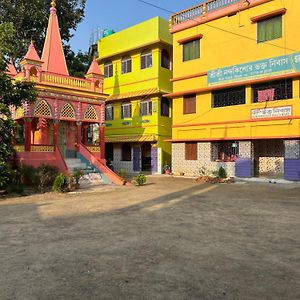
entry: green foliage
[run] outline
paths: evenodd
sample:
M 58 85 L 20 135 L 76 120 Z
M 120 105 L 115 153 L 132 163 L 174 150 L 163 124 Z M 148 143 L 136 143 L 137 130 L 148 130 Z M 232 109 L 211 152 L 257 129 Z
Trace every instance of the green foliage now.
M 221 178 L 227 178 L 227 174 L 226 170 L 222 167 L 220 167 L 218 171 L 218 177 Z
M 84 78 L 86 73 L 88 70 L 92 58 L 86 53 L 79 51 L 76 55 L 73 51 L 69 50 L 66 54 L 66 58 L 70 75 L 73 76 L 77 77 Z
M 124 169 L 120 169 L 120 171 L 118 173 L 119 176 L 124 179 L 126 176 L 126 170 Z
M 54 181 L 56 178 L 58 173 L 58 169 L 56 167 L 44 164 L 42 165 L 36 169 L 36 177 L 38 181 L 37 184 L 39 190 L 43 192 L 46 187 L 49 187 L 53 185 Z
M 38 179 L 37 171 L 33 166 L 29 165 L 24 165 L 19 168 L 20 175 L 20 179 L 22 184 L 29 186 L 33 186 L 37 184 L 39 180 Z
M 80 184 L 79 183 L 80 178 L 84 175 L 84 172 L 80 169 L 75 168 L 72 175 L 72 179 L 74 180 L 76 185 Z
M 52 189 L 57 192 L 65 192 L 68 186 L 68 181 L 67 176 L 63 173 L 59 173 L 61 174 L 57 175 L 54 181 Z
M 0 189 L 5 189 L 9 183 L 11 179 L 11 174 L 12 170 L 11 169 L 7 163 L 3 161 L 0 161 Z
M 10 194 L 13 193 L 22 194 L 24 191 L 24 185 L 20 183 L 16 184 L 17 183 L 12 183 L 8 184 L 8 185 L 6 189 L 6 192 Z
M 140 174 L 132 178 L 134 179 L 132 180 L 135 185 L 140 186 L 144 184 L 145 182 L 146 184 L 146 176 L 144 174 L 140 173 L 138 173 Z
M 51 1 L 39 0 L 0 0 L 0 24 L 8 23 L 13 25 L 12 28 L 10 24 L 9 32 L 11 35 L 12 29 L 14 32 L 13 36 L 14 42 L 14 46 L 9 53 L 15 58 L 22 58 L 27 51 L 27 48 L 31 38 L 34 39 L 37 50 L 41 53 L 43 46 L 48 22 L 49 10 Z M 86 0 L 59 0 L 57 3 L 57 13 L 59 21 L 62 40 L 68 42 L 72 36 L 72 32 L 76 30 L 78 23 L 83 19 Z M 8 30 L 6 26 L 6 31 Z

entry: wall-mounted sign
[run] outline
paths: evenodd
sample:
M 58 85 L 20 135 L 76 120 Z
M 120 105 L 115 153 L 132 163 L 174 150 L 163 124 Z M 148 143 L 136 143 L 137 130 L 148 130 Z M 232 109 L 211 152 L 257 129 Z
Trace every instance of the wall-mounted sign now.
M 111 127 L 113 125 L 110 123 L 105 123 L 104 126 L 107 127 Z
M 251 110 L 251 119 L 268 118 L 273 118 L 280 117 L 291 116 L 292 114 L 292 107 L 290 106 L 285 106 L 283 107 L 275 107 L 269 108 L 255 109 Z
M 262 78 L 266 76 L 282 74 L 287 73 L 291 73 L 300 72 L 300 52 L 298 52 L 293 54 L 270 58 L 253 62 L 246 63 L 208 71 L 208 85 L 211 86 L 239 81 L 245 81 L 245 80 Z

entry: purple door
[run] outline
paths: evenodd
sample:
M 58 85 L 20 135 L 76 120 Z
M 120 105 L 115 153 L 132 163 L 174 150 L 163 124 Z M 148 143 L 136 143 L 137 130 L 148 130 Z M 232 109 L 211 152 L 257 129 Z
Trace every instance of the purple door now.
M 158 155 L 158 151 L 157 147 L 152 147 L 151 150 L 151 170 L 153 173 L 157 172 L 158 166 L 157 161 Z
M 133 171 L 136 172 L 140 172 L 141 170 L 141 151 L 140 147 L 134 147 L 133 150 Z

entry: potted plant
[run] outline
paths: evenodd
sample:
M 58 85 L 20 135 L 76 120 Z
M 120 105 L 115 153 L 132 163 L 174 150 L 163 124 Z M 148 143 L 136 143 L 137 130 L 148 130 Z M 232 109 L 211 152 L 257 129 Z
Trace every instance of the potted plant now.
M 171 169 L 170 165 L 166 163 L 163 167 L 164 174 L 169 174 L 167 175 L 171 174 Z

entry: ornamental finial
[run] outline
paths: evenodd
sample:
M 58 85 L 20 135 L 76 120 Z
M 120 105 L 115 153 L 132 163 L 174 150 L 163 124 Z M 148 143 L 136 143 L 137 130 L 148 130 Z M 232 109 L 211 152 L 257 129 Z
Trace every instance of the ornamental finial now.
M 55 0 L 53 0 L 50 5 L 51 5 L 51 6 L 50 10 L 51 14 L 55 14 L 56 12 L 56 4 Z
M 56 4 L 54 0 L 51 2 L 51 7 L 55 7 L 54 8 L 56 7 Z

